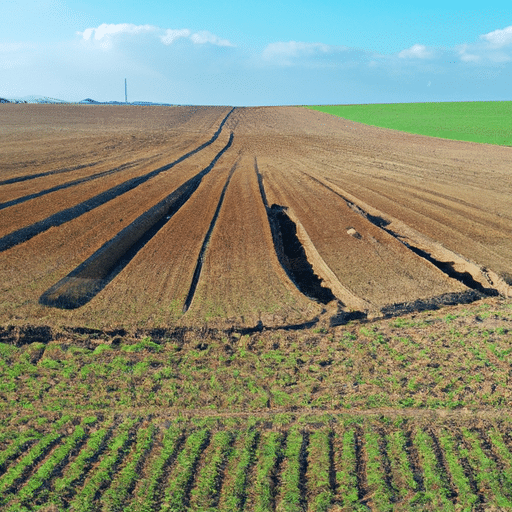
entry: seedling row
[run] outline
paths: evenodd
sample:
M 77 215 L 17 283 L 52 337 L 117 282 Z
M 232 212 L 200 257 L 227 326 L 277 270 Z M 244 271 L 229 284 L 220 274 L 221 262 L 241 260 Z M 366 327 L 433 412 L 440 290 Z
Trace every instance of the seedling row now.
M 512 510 L 512 430 L 507 422 L 426 423 L 408 418 L 359 418 L 345 415 L 314 422 L 298 419 L 288 421 L 216 419 L 190 420 L 132 416 L 109 418 L 64 416 L 43 429 L 36 426 L 13 429 L 13 424 L 2 426 L 0 460 L 0 509 L 10 511 L 44 510 L 51 506 L 56 510 L 153 511 L 217 510 L 292 511 L 365 510 L 475 510 L 495 507 Z

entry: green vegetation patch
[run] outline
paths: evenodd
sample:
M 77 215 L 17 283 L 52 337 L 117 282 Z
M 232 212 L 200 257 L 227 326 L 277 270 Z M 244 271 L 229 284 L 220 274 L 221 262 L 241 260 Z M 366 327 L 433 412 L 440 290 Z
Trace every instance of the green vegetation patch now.
M 488 102 L 444 102 L 389 104 L 314 106 L 306 107 L 311 109 L 342 117 L 349 120 L 380 127 L 388 128 L 421 135 L 457 140 L 508 146 L 512 146 L 512 101 L 490 101 Z
M 22 445 L 27 433 L 18 431 L 11 442 L 0 446 L 0 453 L 14 442 L 21 447 L 5 461 L 0 479 L 1 508 L 12 512 L 86 510 L 153 512 L 157 510 L 188 511 L 313 511 L 324 512 L 339 510 L 369 511 L 445 511 L 512 510 L 511 436 L 512 419 L 508 417 L 489 419 L 453 414 L 447 419 L 441 415 L 417 416 L 333 414 L 320 415 L 290 415 L 288 423 L 276 422 L 273 416 L 254 416 L 234 422 L 220 415 L 198 429 L 199 419 L 165 419 L 165 415 L 84 418 L 64 416 L 47 422 L 32 445 Z M 13 419 L 2 427 L 11 431 L 36 422 L 37 416 Z

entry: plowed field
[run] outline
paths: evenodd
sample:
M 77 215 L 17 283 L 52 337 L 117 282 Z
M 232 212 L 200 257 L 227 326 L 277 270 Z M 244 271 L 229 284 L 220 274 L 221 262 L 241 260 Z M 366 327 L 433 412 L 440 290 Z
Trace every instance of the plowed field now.
M 512 212 L 512 152 L 511 148 L 437 139 L 366 126 L 303 108 L 158 107 L 21 105 L 2 105 L 0 112 L 0 319 L 3 323 L 24 322 L 106 327 L 199 325 L 251 327 L 305 325 L 320 321 L 332 326 L 354 318 L 387 316 L 471 301 L 490 295 L 512 296 Z

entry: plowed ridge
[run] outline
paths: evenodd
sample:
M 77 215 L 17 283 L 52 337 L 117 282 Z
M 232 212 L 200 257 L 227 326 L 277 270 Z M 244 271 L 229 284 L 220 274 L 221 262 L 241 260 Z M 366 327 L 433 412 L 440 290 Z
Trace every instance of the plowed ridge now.
M 56 137 L 48 108 L 40 127 L 30 132 L 27 121 L 37 110 L 27 105 L 27 116 L 13 117 L 14 109 L 3 109 L 5 137 L 2 141 L 4 171 L 0 175 L 0 277 L 4 299 L 0 315 L 44 315 L 47 307 L 63 308 L 62 314 L 54 311 L 56 321 L 84 322 L 97 317 L 106 324 L 195 325 L 211 324 L 256 327 L 324 322 L 339 323 L 355 317 L 388 315 L 470 301 L 497 293 L 512 297 L 511 234 L 507 198 L 512 194 L 509 173 L 511 149 L 409 135 L 362 125 L 303 108 L 188 108 L 140 110 L 140 121 L 129 108 L 96 109 L 113 149 L 97 151 L 99 137 L 93 128 L 95 108 L 88 109 L 81 126 L 74 108 L 58 107 L 67 138 Z M 84 135 L 79 164 L 72 142 Z M 23 154 L 20 140 L 34 143 Z M 152 133 L 150 122 L 167 128 Z

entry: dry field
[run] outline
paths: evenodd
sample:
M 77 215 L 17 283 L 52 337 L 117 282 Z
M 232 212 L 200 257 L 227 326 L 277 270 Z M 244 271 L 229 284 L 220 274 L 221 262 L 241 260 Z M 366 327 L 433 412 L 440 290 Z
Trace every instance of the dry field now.
M 366 126 L 303 108 L 157 107 L 23 105 L 2 105 L 0 112 L 0 321 L 12 324 L 27 323 L 105 328 L 181 326 L 254 327 L 310 324 L 337 325 L 354 318 L 375 318 L 471 301 L 493 295 L 512 296 L 512 214 L 510 209 L 512 153 L 510 148 L 437 139 Z
M 491 511 L 512 510 L 512 371 L 511 367 L 512 277 L 511 148 L 436 139 L 370 127 L 297 107 L 274 108 L 0 105 L 0 509 L 12 512 L 109 511 L 423 511 Z

